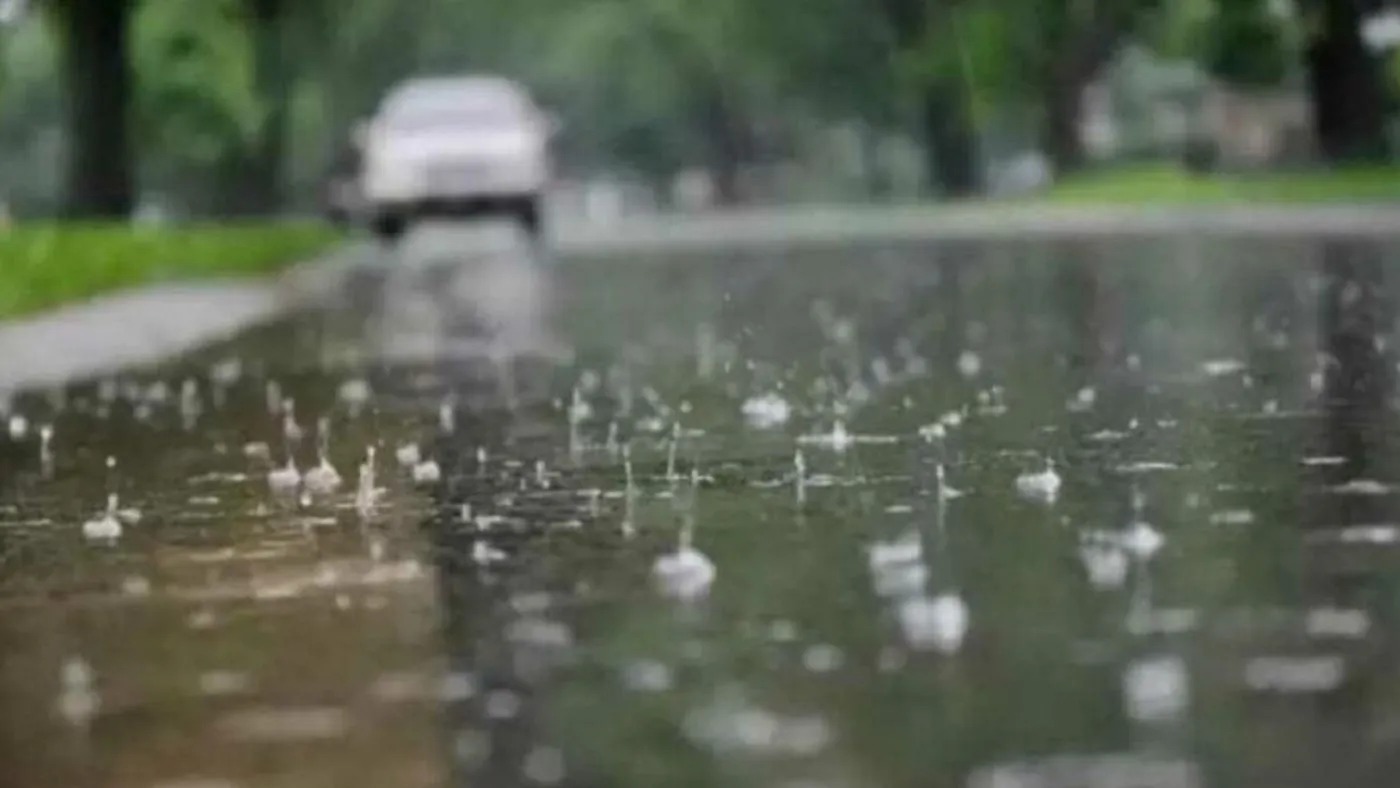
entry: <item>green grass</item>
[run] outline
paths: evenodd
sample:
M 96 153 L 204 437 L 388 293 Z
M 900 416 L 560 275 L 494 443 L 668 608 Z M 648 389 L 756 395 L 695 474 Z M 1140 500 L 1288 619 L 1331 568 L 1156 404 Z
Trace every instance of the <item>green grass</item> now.
M 1107 170 L 1071 177 L 1054 186 L 1043 198 L 1051 202 L 1069 204 L 1131 204 L 1323 203 L 1355 203 L 1400 202 L 1400 167 L 1376 167 L 1323 171 L 1247 174 L 1194 174 L 1168 164 Z
M 90 297 L 112 290 L 168 280 L 264 274 L 317 253 L 338 241 L 338 234 L 330 228 L 308 223 L 304 224 L 204 226 L 152 229 L 126 226 L 67 224 L 23 225 L 0 230 L 0 319 Z

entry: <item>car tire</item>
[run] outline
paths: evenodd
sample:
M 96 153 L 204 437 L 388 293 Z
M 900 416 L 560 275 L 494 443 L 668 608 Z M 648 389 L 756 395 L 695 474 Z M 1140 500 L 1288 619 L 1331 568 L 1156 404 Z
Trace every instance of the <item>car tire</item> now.
M 523 228 L 532 239 L 537 239 L 542 235 L 543 225 L 540 207 L 538 198 L 532 197 L 519 199 L 513 208 L 513 212 Z
M 372 231 L 375 236 L 386 243 L 393 243 L 399 240 L 407 230 L 408 224 L 407 216 L 399 214 L 380 214 L 372 220 Z

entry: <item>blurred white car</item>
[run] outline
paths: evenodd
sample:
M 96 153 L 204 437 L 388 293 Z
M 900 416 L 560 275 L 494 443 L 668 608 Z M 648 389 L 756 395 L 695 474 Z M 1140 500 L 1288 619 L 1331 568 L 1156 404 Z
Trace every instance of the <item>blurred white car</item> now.
M 360 193 L 375 232 L 385 238 L 398 237 L 413 219 L 425 216 L 465 217 L 488 213 L 513 215 L 533 234 L 540 230 L 542 198 L 550 178 L 548 149 L 555 125 L 521 86 L 499 77 L 471 76 L 412 79 L 391 91 L 361 133 L 362 164 Z

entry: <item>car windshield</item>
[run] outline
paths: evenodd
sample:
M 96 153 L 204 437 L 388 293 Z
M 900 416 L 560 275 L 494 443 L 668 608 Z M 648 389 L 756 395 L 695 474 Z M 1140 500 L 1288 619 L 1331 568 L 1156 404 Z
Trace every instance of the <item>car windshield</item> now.
M 490 80 L 428 81 L 408 84 L 392 95 L 384 106 L 383 117 L 390 128 L 415 130 L 439 128 L 487 128 L 520 125 L 526 121 L 529 101 L 511 86 Z
M 517 126 L 524 122 L 525 114 L 520 107 L 494 103 L 488 104 L 483 103 L 457 104 L 436 102 L 395 108 L 387 113 L 385 118 L 389 128 L 415 130 L 448 127 L 490 128 L 494 127 Z

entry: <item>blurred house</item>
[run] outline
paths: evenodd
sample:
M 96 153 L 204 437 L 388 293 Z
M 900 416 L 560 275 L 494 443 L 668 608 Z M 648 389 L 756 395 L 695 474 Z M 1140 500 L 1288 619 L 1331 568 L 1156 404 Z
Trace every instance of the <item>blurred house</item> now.
M 28 0 L 0 0 L 0 25 L 6 25 L 18 22 L 28 9 Z
M 1081 131 L 1087 153 L 1097 161 L 1189 157 L 1194 165 L 1207 163 L 1228 169 L 1248 169 L 1307 161 L 1312 149 L 1308 95 L 1301 85 L 1288 83 L 1274 88 L 1240 88 L 1214 79 L 1193 62 L 1161 59 L 1141 47 L 1128 47 L 1085 89 Z
M 1244 168 L 1302 162 L 1311 156 L 1312 146 L 1309 97 L 1302 90 L 1284 88 L 1241 92 L 1215 82 L 1207 89 L 1202 106 L 1202 114 L 1208 138 L 1213 142 L 1221 163 L 1226 166 Z

